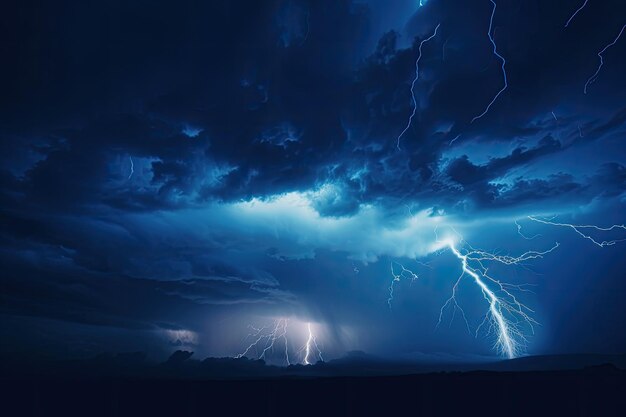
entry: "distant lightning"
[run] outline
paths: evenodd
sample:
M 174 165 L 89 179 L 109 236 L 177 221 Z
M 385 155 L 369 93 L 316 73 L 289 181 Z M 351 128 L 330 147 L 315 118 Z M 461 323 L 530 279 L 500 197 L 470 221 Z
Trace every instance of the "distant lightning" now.
M 307 323 L 308 337 L 304 347 L 300 350 L 305 352 L 303 363 L 306 365 L 311 365 L 311 356 L 315 357 L 316 355 L 322 361 L 324 360 L 322 354 L 312 330 L 311 323 Z M 315 349 L 315 352 L 312 350 Z
M 421 59 L 422 55 L 422 48 L 424 44 L 435 37 L 440 26 L 440 22 L 436 27 L 432 35 L 425 39 L 421 41 L 418 50 L 418 56 L 415 63 L 415 77 L 412 82 L 410 92 L 411 90 L 412 104 L 413 106 L 411 115 L 410 115 L 406 126 L 397 138 L 397 149 L 401 151 L 400 145 L 400 141 L 402 137 L 407 131 L 410 127 L 413 119 L 416 113 L 417 107 L 417 102 L 415 96 L 415 86 L 419 78 L 419 63 Z M 422 5 L 420 2 L 420 6 Z
M 461 137 L 461 134 L 459 134 L 453 138 L 449 143 L 449 147 L 450 146 L 457 140 Z
M 607 227 L 602 227 L 594 225 L 579 225 L 564 223 L 554 222 L 551 220 L 542 219 L 534 216 L 527 216 L 530 220 L 544 224 L 554 226 L 570 228 L 583 238 L 588 240 L 600 247 L 612 246 L 620 242 L 626 241 L 626 238 L 611 240 L 597 240 L 587 233 L 587 231 L 607 232 L 617 230 L 622 230 L 626 231 L 626 225 L 615 224 Z
M 252 356 L 261 359 L 265 360 L 269 351 L 273 352 L 278 348 L 282 349 L 285 365 L 288 366 L 292 364 L 292 354 L 290 357 L 290 346 L 288 334 L 293 325 L 289 326 L 289 319 L 285 318 L 281 318 L 274 321 L 272 325 L 261 327 L 248 326 L 253 331 L 248 334 L 244 340 L 251 339 L 247 347 L 240 353 L 234 356 L 240 358 Z M 306 323 L 307 337 L 306 341 L 302 348 L 296 352 L 296 356 L 300 357 L 303 364 L 308 365 L 312 364 L 313 358 L 319 358 L 319 361 L 324 361 L 323 354 L 317 340 L 312 323 Z
M 129 156 L 130 162 L 130 175 L 129 173 L 128 179 L 130 180 L 134 172 L 134 165 L 133 161 L 132 156 Z
M 253 340 L 243 352 L 235 356 L 235 358 L 240 358 L 244 357 L 254 349 L 257 354 L 259 359 L 265 359 L 267 352 L 274 349 L 276 342 L 282 339 L 284 342 L 285 363 L 290 366 L 290 360 L 288 350 L 288 341 L 287 337 L 288 319 L 280 319 L 275 321 L 274 325 L 270 331 L 266 333 L 264 332 L 270 328 L 268 327 L 257 328 L 249 326 L 255 331 L 247 336 L 253 338 Z M 260 354 L 258 354 L 259 348 L 262 349 Z
M 603 54 L 606 50 L 615 45 L 621 36 L 625 29 L 626 25 L 624 25 L 617 36 L 612 42 L 607 45 L 597 54 L 600 60 L 600 62 L 594 74 L 589 78 L 585 84 L 584 89 L 584 94 L 587 94 L 588 86 L 593 83 L 597 80 L 599 72 L 604 64 L 604 59 Z
M 491 107 L 501 94 L 507 89 L 508 85 L 507 74 L 505 69 L 506 61 L 504 57 L 498 53 L 496 43 L 493 37 L 492 29 L 493 27 L 493 22 L 497 6 L 495 0 L 490 0 L 493 6 L 488 31 L 487 33 L 490 41 L 493 47 L 493 53 L 497 58 L 501 60 L 501 67 L 504 81 L 504 85 L 498 92 L 491 101 L 485 109 L 480 115 L 474 117 L 471 121 L 471 123 L 487 114 Z
M 567 21 L 564 27 L 567 28 L 576 15 L 587 5 L 588 1 L 589 0 L 585 0 L 583 4 L 575 11 Z

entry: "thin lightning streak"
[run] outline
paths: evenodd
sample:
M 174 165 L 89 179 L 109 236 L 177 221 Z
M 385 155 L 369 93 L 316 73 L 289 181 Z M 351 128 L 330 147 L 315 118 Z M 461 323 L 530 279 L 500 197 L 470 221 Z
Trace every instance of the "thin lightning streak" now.
M 132 156 L 129 156 L 130 162 L 130 175 L 129 173 L 128 179 L 130 180 L 134 172 L 134 165 L 133 161 Z
M 578 125 L 579 137 L 582 138 L 584 137 L 583 134 L 580 124 Z
M 495 0 L 490 0 L 493 6 L 488 31 L 488 36 L 491 43 L 493 47 L 493 52 L 496 57 L 502 61 L 501 67 L 504 81 L 504 85 L 498 92 L 491 101 L 483 112 L 479 115 L 474 117 L 471 121 L 471 123 L 487 114 L 491 107 L 501 94 L 507 89 L 508 85 L 508 81 L 506 72 L 505 68 L 506 62 L 505 58 L 497 52 L 497 46 L 492 34 L 493 22 L 497 6 Z
M 432 35 L 425 39 L 421 41 L 418 50 L 418 56 L 415 63 L 415 77 L 412 82 L 410 91 L 411 91 L 412 102 L 413 106 L 412 112 L 409 118 L 406 126 L 397 138 L 397 149 L 401 151 L 400 145 L 400 141 L 402 137 L 407 131 L 410 127 L 413 119 L 416 113 L 417 107 L 417 103 L 414 90 L 417 82 L 419 78 L 419 62 L 422 56 L 422 48 L 425 43 L 435 37 L 440 26 L 440 22 L 436 27 Z
M 585 0 L 583 4 L 575 11 L 567 21 L 564 27 L 567 28 L 576 15 L 587 5 L 588 1 L 589 0 Z
M 558 119 L 553 110 L 551 113 L 556 122 L 558 123 Z
M 519 221 L 515 220 L 515 223 L 517 227 L 517 233 L 523 238 L 527 240 L 532 240 L 536 238 L 541 236 L 541 234 L 537 234 L 531 237 L 529 237 L 523 234 L 521 230 L 522 228 L 522 226 L 517 222 Z
M 419 279 L 419 276 L 412 271 L 406 268 L 401 264 L 392 260 L 390 267 L 391 273 L 393 278 L 389 287 L 389 296 L 387 302 L 390 309 L 392 308 L 392 304 L 394 296 L 394 287 L 395 283 L 400 281 L 403 278 L 409 278 L 413 281 Z M 400 271 L 397 275 L 394 268 L 394 264 L 400 267 Z
M 583 230 L 594 230 L 600 232 L 605 232 L 619 229 L 626 230 L 626 225 L 615 224 L 608 227 L 602 227 L 594 225 L 577 225 L 565 223 L 560 223 L 538 218 L 533 216 L 528 216 L 529 219 L 533 221 L 548 225 L 571 228 L 573 230 L 582 237 L 590 241 L 600 247 L 612 246 L 619 242 L 626 241 L 626 238 L 611 240 L 607 240 L 599 241 L 595 239 L 590 235 L 584 233 Z
M 600 71 L 604 63 L 603 53 L 612 46 L 616 44 L 619 39 L 624 31 L 626 25 L 624 25 L 617 36 L 612 42 L 607 45 L 597 54 L 600 60 L 600 63 L 595 72 L 586 82 L 584 88 L 584 94 L 587 94 L 587 90 L 590 84 L 594 83 L 597 79 Z

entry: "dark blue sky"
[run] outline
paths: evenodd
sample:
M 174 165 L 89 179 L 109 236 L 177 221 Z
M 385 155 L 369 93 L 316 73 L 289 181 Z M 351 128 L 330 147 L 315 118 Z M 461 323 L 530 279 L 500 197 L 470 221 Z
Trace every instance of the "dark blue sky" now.
M 616 241 L 614 245 L 598 245 L 563 224 L 610 226 L 626 220 L 626 35 L 617 38 L 626 23 L 626 6 L 620 1 L 590 2 L 564 27 L 583 1 L 499 0 L 489 29 L 494 2 L 484 0 L 383 1 L 349 0 L 183 1 L 21 1 L 0 17 L 1 82 L 0 115 L 0 255 L 2 262 L 0 315 L 2 350 L 75 357 L 106 351 L 144 350 L 158 358 L 184 346 L 202 356 L 233 356 L 245 350 L 251 329 L 289 318 L 288 352 L 300 362 L 310 323 L 326 359 L 355 349 L 394 358 L 470 358 L 496 355 L 499 328 L 488 297 L 468 272 L 460 279 L 455 300 L 440 314 L 462 270 L 462 262 L 446 244 L 447 238 L 466 255 L 478 247 L 493 255 L 518 256 L 530 250 L 550 253 L 511 265 L 486 259 L 483 279 L 496 296 L 510 303 L 497 305 L 522 353 L 626 352 L 626 256 L 626 230 L 577 229 L 599 241 Z M 394 285 L 390 303 L 389 285 L 403 267 L 408 269 Z M 277 352 L 266 355 L 269 362 L 280 363 L 285 359 Z M 420 50 L 419 77 L 413 84 Z

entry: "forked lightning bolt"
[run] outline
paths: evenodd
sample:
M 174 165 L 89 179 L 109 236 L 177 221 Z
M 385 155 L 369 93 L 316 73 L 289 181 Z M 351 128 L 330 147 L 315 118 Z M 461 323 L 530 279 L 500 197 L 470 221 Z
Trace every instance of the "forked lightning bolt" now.
M 554 222 L 554 221 L 533 216 L 527 216 L 530 220 L 547 225 L 570 228 L 583 238 L 588 240 L 600 247 L 612 246 L 619 242 L 626 241 L 626 237 L 620 239 L 608 240 L 597 240 L 589 234 L 589 231 L 606 232 L 618 230 L 622 230 L 626 231 L 626 225 L 615 224 L 607 227 L 602 227 L 594 225 L 578 225 L 566 223 Z
M 235 358 L 242 358 L 251 355 L 259 359 L 265 359 L 268 352 L 273 350 L 278 347 L 281 348 L 284 355 L 284 361 L 287 366 L 292 365 L 292 359 L 289 353 L 288 329 L 294 326 L 289 326 L 289 319 L 283 318 L 274 321 L 273 325 L 258 328 L 253 326 L 248 327 L 253 331 L 246 336 L 246 340 L 251 338 L 252 340 L 244 351 L 236 355 Z M 317 342 L 317 338 L 313 331 L 313 327 L 311 323 L 307 323 L 306 327 L 307 333 L 307 338 L 305 343 L 297 353 L 302 359 L 302 363 L 306 365 L 311 365 L 314 358 L 319 358 L 320 361 L 324 361 L 322 352 Z
M 471 122 L 472 123 L 487 114 L 491 107 L 501 94 L 507 89 L 508 85 L 507 73 L 505 68 L 506 62 L 505 58 L 497 51 L 497 46 L 495 41 L 493 37 L 493 22 L 497 6 L 495 0 L 490 0 L 493 6 L 492 11 L 490 18 L 489 28 L 487 33 L 490 41 L 493 47 L 493 53 L 501 62 L 501 68 L 503 76 L 504 84 L 503 86 L 493 98 L 482 113 L 472 119 Z
M 393 278 L 389 287 L 389 297 L 387 302 L 391 310 L 394 292 L 394 287 L 395 283 L 400 281 L 403 278 L 409 278 L 413 281 L 419 278 L 417 274 L 410 270 L 406 268 L 398 262 L 392 261 L 390 265 L 391 273 Z M 399 273 L 396 273 L 396 269 L 399 269 Z M 397 266 L 394 269 L 394 263 Z
M 461 313 L 469 332 L 470 326 L 463 310 L 456 299 L 461 280 L 467 276 L 478 286 L 489 306 L 487 311 L 481 323 L 476 329 L 476 336 L 484 326 L 488 325 L 488 335 L 492 332 L 496 335 L 495 347 L 497 351 L 509 358 L 514 358 L 520 354 L 526 342 L 525 329 L 534 330 L 533 326 L 537 323 L 530 315 L 532 310 L 520 302 L 513 292 L 528 291 L 526 284 L 510 284 L 492 277 L 488 272 L 488 263 L 499 263 L 505 265 L 525 266 L 525 262 L 540 258 L 560 247 L 558 242 L 548 250 L 542 251 L 530 250 L 519 256 L 501 255 L 473 248 L 461 238 L 456 241 L 452 238 L 442 242 L 461 263 L 462 272 L 453 285 L 452 293 L 441 308 L 437 327 L 441 324 L 445 311 L 449 308 L 453 308 L 452 321 L 457 311 Z M 395 263 L 402 268 L 398 271 L 394 270 L 392 262 L 392 273 L 393 279 L 388 302 L 390 306 L 393 299 L 393 284 L 403 278 L 417 279 L 418 275 L 399 264 Z
M 410 115 L 406 126 L 397 138 L 397 149 L 401 151 L 400 145 L 400 141 L 402 137 L 407 131 L 410 127 L 417 110 L 417 102 L 415 96 L 415 86 L 419 78 L 419 63 L 421 59 L 422 55 L 422 48 L 424 44 L 435 37 L 440 26 L 439 23 L 435 28 L 434 32 L 427 38 L 421 41 L 418 50 L 418 55 L 415 64 L 415 76 L 412 82 L 410 92 L 411 90 L 412 104 L 412 111 Z
M 324 360 L 320 349 L 317 343 L 316 338 L 312 330 L 311 323 L 307 323 L 308 336 L 305 344 L 300 352 L 304 351 L 304 357 L 303 362 L 306 366 L 311 364 L 311 358 L 317 356 L 322 361 Z M 312 350 L 315 349 L 315 352 Z
M 267 327 L 256 328 L 251 326 L 253 332 L 246 337 L 253 337 L 253 342 L 242 352 L 234 357 L 239 358 L 245 357 L 253 348 L 259 359 L 265 359 L 267 351 L 273 350 L 277 341 L 281 339 L 284 341 L 284 351 L 286 364 L 290 365 L 287 334 L 288 319 L 280 319 L 275 321 L 274 325 L 271 330 Z M 262 349 L 260 354 L 258 353 L 259 349 Z M 269 330 L 269 332 L 264 331 Z
M 606 50 L 615 45 L 621 36 L 625 29 L 626 25 L 624 25 L 621 29 L 616 38 L 612 42 L 607 45 L 597 54 L 599 58 L 600 62 L 594 74 L 589 78 L 585 84 L 584 89 L 584 94 L 587 94 L 588 86 L 593 83 L 597 80 L 599 73 L 601 69 L 604 64 L 604 59 L 603 55 Z

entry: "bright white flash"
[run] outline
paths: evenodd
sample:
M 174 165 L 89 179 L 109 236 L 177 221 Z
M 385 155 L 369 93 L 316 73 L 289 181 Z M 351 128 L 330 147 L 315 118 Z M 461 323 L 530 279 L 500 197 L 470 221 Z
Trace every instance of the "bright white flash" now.
M 453 286 L 451 295 L 441 308 L 437 328 L 441 323 L 447 309 L 452 308 L 453 319 L 458 310 L 461 314 L 469 331 L 470 326 L 463 310 L 457 301 L 457 294 L 460 282 L 465 277 L 469 277 L 478 286 L 489 306 L 482 321 L 477 327 L 475 333 L 477 337 L 480 330 L 487 327 L 487 334 L 496 334 L 495 348 L 498 352 L 509 358 L 514 358 L 522 352 L 527 340 L 524 330 L 528 328 L 533 332 L 536 322 L 530 315 L 533 311 L 519 300 L 513 292 L 528 291 L 526 284 L 509 284 L 493 277 L 488 272 L 490 263 L 497 263 L 509 266 L 513 265 L 524 266 L 527 261 L 540 258 L 553 251 L 559 246 L 558 242 L 548 250 L 542 251 L 530 250 L 518 256 L 501 255 L 473 248 L 459 236 L 459 239 L 447 239 L 441 242 L 449 250 L 460 260 L 462 272 Z M 417 279 L 418 275 L 398 263 L 393 262 L 392 267 L 393 279 L 388 302 L 390 306 L 393 299 L 393 283 L 403 278 Z
M 287 334 L 288 319 L 281 319 L 276 320 L 273 327 L 266 327 L 256 328 L 252 326 L 249 327 L 254 331 L 246 337 L 254 339 L 243 352 L 235 356 L 235 358 L 239 358 L 247 356 L 253 349 L 260 359 L 265 359 L 268 351 L 273 350 L 277 341 L 282 339 L 284 343 L 284 349 L 285 361 L 287 365 L 290 365 Z
M 517 257 L 493 254 L 482 250 L 477 250 L 466 244 L 467 248 L 462 248 L 463 240 L 459 244 L 449 241 L 448 246 L 451 251 L 461 262 L 462 272 L 454 286 L 452 295 L 441 308 L 438 325 L 440 323 L 445 309 L 451 305 L 465 315 L 456 300 L 456 292 L 461 279 L 466 275 L 470 276 L 479 287 L 485 299 L 489 304 L 489 308 L 483 320 L 476 330 L 476 335 L 485 324 L 489 324 L 488 333 L 494 332 L 496 336 L 495 348 L 510 359 L 519 355 L 525 345 L 526 339 L 523 328 L 527 326 L 532 330 L 536 322 L 530 315 L 532 310 L 520 302 L 514 294 L 513 290 L 526 291 L 525 286 L 509 284 L 492 277 L 488 274 L 487 262 L 495 262 L 507 265 L 523 265 L 525 261 L 542 257 L 556 249 L 560 245 L 557 243 L 551 248 L 543 252 L 529 251 Z
M 435 28 L 434 32 L 427 38 L 421 41 L 418 50 L 418 55 L 415 64 L 415 76 L 412 82 L 410 92 L 411 90 L 412 104 L 412 112 L 409 118 L 406 126 L 397 138 L 397 149 L 401 151 L 400 145 L 400 141 L 403 135 L 407 132 L 411 125 L 412 121 L 415 116 L 417 109 L 417 102 L 415 96 L 415 86 L 419 78 L 419 63 L 421 59 L 422 55 L 422 48 L 425 43 L 429 41 L 435 37 L 440 26 L 440 22 Z M 422 5 L 420 2 L 420 6 Z
M 311 365 L 311 358 L 316 356 L 319 357 L 319 360 L 323 361 L 322 353 L 317 343 L 316 338 L 312 330 L 311 323 L 307 323 L 308 337 L 306 343 L 300 351 L 304 351 L 304 359 L 303 361 L 305 365 Z M 315 352 L 312 350 L 315 349 Z
M 235 358 L 249 357 L 250 356 L 265 360 L 268 352 L 274 352 L 274 350 L 280 348 L 280 353 L 284 358 L 284 363 L 288 366 L 292 364 L 292 357 L 290 357 L 289 340 L 288 334 L 293 325 L 289 326 L 289 319 L 281 318 L 274 321 L 273 325 L 261 327 L 248 326 L 253 331 L 246 336 L 246 340 L 251 339 L 251 341 L 245 350 L 235 356 Z M 310 365 L 315 358 L 319 358 L 320 361 L 324 361 L 322 352 L 317 342 L 317 338 L 311 323 L 306 323 L 307 337 L 305 344 L 297 351 L 296 355 L 300 355 L 300 362 L 306 365 Z

